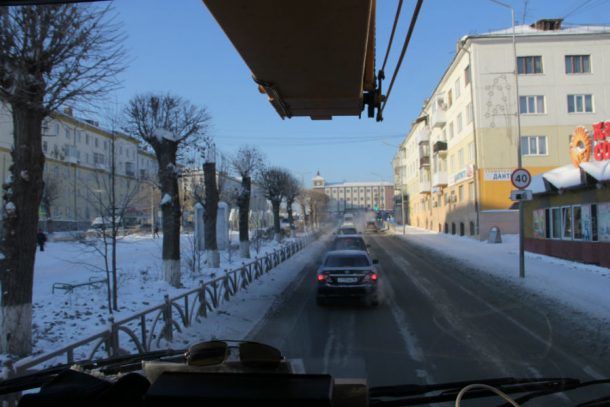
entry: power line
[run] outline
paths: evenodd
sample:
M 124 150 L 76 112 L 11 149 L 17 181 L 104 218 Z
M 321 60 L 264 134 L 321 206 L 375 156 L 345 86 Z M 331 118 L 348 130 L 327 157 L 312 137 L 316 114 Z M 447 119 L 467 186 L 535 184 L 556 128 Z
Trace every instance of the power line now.
M 403 0 L 399 0 L 396 11 L 392 29 L 388 45 L 380 73 L 380 77 L 381 76 L 383 75 L 392 44 L 400 14 L 402 8 L 403 2 Z
M 411 39 L 414 29 L 421 7 L 423 3 L 423 0 L 418 0 L 413 13 L 407 34 L 402 48 L 401 53 L 388 88 L 383 104 L 379 110 L 378 114 L 378 118 L 382 117 L 383 112 L 391 94 L 392 89 L 399 71 L 407 49 Z
M 563 18 L 564 19 L 565 19 L 576 12 L 577 11 L 585 6 L 593 0 L 585 0 L 579 5 L 578 5 L 566 14 Z

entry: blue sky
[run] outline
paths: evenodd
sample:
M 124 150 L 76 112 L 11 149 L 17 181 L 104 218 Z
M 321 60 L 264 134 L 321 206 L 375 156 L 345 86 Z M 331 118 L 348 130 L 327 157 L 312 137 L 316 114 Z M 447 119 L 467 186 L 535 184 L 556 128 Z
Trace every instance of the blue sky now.
M 327 180 L 342 181 L 391 180 L 391 162 L 396 146 L 409 129 L 409 124 L 417 115 L 424 99 L 428 97 L 455 52 L 456 41 L 465 34 L 479 33 L 510 26 L 510 12 L 486 0 L 425 0 L 409 50 L 408 50 L 381 124 L 366 118 L 335 118 L 331 121 L 312 121 L 308 118 L 295 118 L 282 121 L 263 95 L 259 94 L 248 69 L 218 25 L 200 0 L 116 0 L 114 4 L 128 37 L 126 47 L 130 54 L 130 66 L 122 76 L 123 87 L 115 96 L 122 105 L 135 93 L 151 91 L 172 92 L 208 109 L 212 117 L 212 133 L 220 150 L 230 154 L 243 144 L 256 144 L 266 155 L 268 164 L 287 167 L 307 184 L 318 169 Z M 563 17 L 574 10 L 564 22 L 576 24 L 610 24 L 610 0 L 528 0 L 525 21 L 530 23 L 539 18 Z M 377 0 L 377 61 L 379 69 L 387 44 L 397 0 Z M 386 76 L 391 76 L 401 47 L 415 0 L 406 0 L 391 56 L 386 69 Z M 524 0 L 503 0 L 515 6 L 518 21 L 522 18 Z

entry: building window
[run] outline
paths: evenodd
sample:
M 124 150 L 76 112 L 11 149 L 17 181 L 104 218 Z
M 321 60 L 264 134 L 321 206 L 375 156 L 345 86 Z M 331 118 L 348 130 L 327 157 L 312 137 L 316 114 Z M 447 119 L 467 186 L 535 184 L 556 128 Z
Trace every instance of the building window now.
M 517 57 L 518 69 L 518 74 L 540 74 L 543 72 L 542 65 L 542 61 L 541 56 L 524 56 L 522 57 Z
M 470 124 L 471 123 L 473 119 L 472 108 L 472 102 L 469 102 L 466 107 L 465 114 L 466 112 L 466 124 Z
M 65 138 L 69 139 L 71 138 L 71 134 L 70 129 L 66 127 L 65 130 Z
M 522 155 L 539 156 L 543 155 L 547 155 L 547 136 L 521 136 L 521 151 Z
M 460 148 L 458 152 L 458 161 L 459 167 L 457 168 L 462 168 L 464 165 L 464 152 L 463 148 Z
M 453 138 L 454 134 L 454 126 L 452 122 L 450 122 L 449 125 L 449 140 L 451 140 Z
M 99 142 L 98 138 L 95 138 L 94 140 L 94 144 L 97 149 L 99 146 Z
M 48 143 L 45 141 L 44 140 L 42 144 L 43 152 L 45 152 L 46 153 L 48 149 Z
M 88 145 L 89 145 L 89 134 L 85 134 L 85 144 Z
M 552 222 L 551 223 L 552 227 L 551 228 L 551 235 L 553 239 L 560 239 L 562 235 L 561 228 L 561 209 L 559 208 L 552 208 L 551 213 Z
M 475 160 L 475 155 L 474 142 L 470 142 L 468 146 L 468 161 L 470 162 L 474 162 Z
M 589 113 L 593 112 L 593 102 L 591 94 L 583 94 L 579 95 L 567 95 L 568 113 Z
M 579 240 L 583 239 L 583 230 L 582 219 L 583 221 L 582 212 L 582 207 L 580 206 L 573 206 L 573 238 Z
M 464 70 L 464 78 L 465 86 L 467 86 L 470 84 L 471 80 L 471 69 L 469 64 Z
M 458 201 L 461 202 L 463 201 L 464 197 L 464 186 L 462 185 L 460 185 L 458 189 Z
M 465 232 L 465 227 L 463 226 L 465 226 L 463 222 L 460 222 L 460 236 L 464 236 Z
M 472 202 L 474 202 L 475 198 L 475 189 L 474 182 L 470 182 L 469 185 L 469 200 Z
M 457 132 L 458 134 L 461 133 L 462 129 L 463 129 L 462 114 L 461 112 L 460 115 L 459 113 L 456 120 Z
M 563 232 L 562 236 L 564 240 L 565 239 L 571 240 L 572 238 L 572 212 L 571 207 L 563 207 L 561 208 L 562 212 L 562 228 Z
M 541 114 L 545 113 L 545 109 L 544 96 L 538 95 L 536 96 L 520 96 L 520 100 L 519 107 L 520 114 Z
M 453 100 L 453 95 L 452 90 L 450 90 L 448 91 L 447 102 L 447 108 L 450 108 L 452 106 Z
M 455 99 L 457 100 L 460 96 L 461 95 L 460 80 L 461 79 L 457 78 L 454 84 Z
M 590 55 L 565 55 L 565 74 L 586 73 L 590 73 Z

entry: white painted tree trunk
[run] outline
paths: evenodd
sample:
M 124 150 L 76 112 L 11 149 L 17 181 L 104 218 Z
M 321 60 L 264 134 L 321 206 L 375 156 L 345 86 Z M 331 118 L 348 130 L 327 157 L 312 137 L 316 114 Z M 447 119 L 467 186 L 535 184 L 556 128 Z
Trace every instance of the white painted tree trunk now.
M 163 267 L 164 277 L 165 281 L 174 287 L 181 287 L 180 276 L 181 276 L 180 269 L 180 260 L 164 259 L 163 262 Z
M 32 303 L 12 306 L 4 306 L 0 307 L 0 349 L 6 352 L 15 354 L 24 355 L 30 352 L 32 347 Z
M 241 241 L 239 242 L 240 248 L 240 256 L 243 258 L 250 258 L 250 242 L 248 241 Z
M 205 253 L 205 258 L 206 264 L 210 267 L 214 268 L 218 268 L 220 265 L 220 255 L 218 250 L 206 250 Z

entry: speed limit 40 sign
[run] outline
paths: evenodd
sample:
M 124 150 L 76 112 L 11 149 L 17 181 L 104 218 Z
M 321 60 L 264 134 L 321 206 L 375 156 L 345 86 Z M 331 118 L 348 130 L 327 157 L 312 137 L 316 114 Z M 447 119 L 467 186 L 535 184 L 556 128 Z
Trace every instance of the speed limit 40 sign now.
M 526 169 L 522 168 L 518 168 L 512 172 L 511 177 L 511 181 L 514 186 L 519 189 L 523 189 L 527 188 L 530 184 L 531 180 L 531 174 Z

